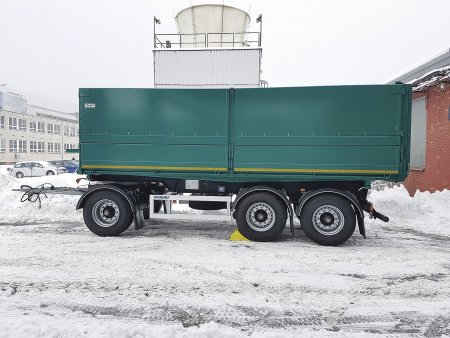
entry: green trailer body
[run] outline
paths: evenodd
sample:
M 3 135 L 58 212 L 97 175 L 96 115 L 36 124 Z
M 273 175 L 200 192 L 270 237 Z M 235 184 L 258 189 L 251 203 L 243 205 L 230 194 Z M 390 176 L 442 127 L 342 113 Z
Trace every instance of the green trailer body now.
M 367 187 L 373 180 L 403 181 L 408 173 L 411 115 L 411 86 L 403 84 L 382 85 L 233 89 L 80 89 L 80 172 L 89 175 L 117 175 L 230 182 L 297 182 L 320 181 L 363 181 Z

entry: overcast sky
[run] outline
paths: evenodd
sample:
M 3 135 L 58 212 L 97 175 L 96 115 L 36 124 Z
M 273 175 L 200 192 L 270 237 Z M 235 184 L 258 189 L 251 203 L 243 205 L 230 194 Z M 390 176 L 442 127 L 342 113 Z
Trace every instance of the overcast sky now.
M 161 1 L 139 0 L 0 0 L 0 85 L 5 84 L 28 97 L 42 97 L 35 103 L 70 112 L 77 111 L 78 87 L 153 87 L 153 16 L 159 17 L 163 23 L 157 27 L 157 33 L 177 33 L 173 14 L 188 6 L 205 3 L 223 3 L 249 11 L 252 22 L 250 30 L 257 30 L 259 26 L 255 22 L 256 14 L 263 13 L 263 41 L 262 78 L 268 81 L 270 86 L 293 86 L 382 83 L 450 46 L 450 0 L 299 0 L 295 1 L 277 0 L 208 1 L 168 0 Z

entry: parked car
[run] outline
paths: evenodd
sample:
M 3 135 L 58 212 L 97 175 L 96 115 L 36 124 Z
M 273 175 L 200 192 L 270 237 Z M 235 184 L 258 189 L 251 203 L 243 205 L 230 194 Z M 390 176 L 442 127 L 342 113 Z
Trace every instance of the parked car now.
M 46 161 L 23 161 L 21 162 L 17 162 L 14 166 L 9 173 L 17 178 L 21 178 L 26 176 L 31 177 L 39 176 L 52 175 L 66 173 L 67 169 L 63 167 L 58 167 Z
M 52 161 L 48 161 L 52 164 L 58 167 L 64 167 L 66 168 L 68 173 L 76 173 L 77 170 L 79 166 L 79 162 L 75 160 L 56 160 Z

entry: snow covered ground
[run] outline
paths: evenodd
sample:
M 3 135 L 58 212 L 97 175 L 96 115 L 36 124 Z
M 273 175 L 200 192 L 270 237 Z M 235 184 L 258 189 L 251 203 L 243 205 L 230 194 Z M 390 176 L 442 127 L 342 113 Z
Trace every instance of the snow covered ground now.
M 235 228 L 233 223 L 198 221 L 154 221 L 137 232 L 132 227 L 119 238 L 101 238 L 90 233 L 83 223 L 82 212 L 74 210 L 78 196 L 52 195 L 42 199 L 42 209 L 36 203 L 20 202 L 22 193 L 11 191 L 23 184 L 36 186 L 47 181 L 57 186 L 77 186 L 74 173 L 50 177 L 17 179 L 9 176 L 3 166 L 0 170 L 0 337 L 265 337 L 424 336 L 433 337 L 450 336 L 450 191 L 417 194 L 412 199 L 402 186 L 373 192 L 370 197 L 379 211 L 391 217 L 390 223 L 366 219 L 367 240 L 357 233 L 344 245 L 337 247 L 322 247 L 310 242 L 298 228 L 293 238 L 287 229 L 277 243 L 234 242 L 227 240 Z

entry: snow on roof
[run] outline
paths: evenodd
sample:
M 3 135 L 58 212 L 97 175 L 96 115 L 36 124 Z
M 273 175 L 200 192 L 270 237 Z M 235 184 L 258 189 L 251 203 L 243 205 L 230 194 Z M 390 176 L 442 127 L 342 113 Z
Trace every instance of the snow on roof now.
M 423 79 L 435 72 L 437 72 L 450 65 L 450 48 L 446 48 L 438 53 L 414 66 L 409 68 L 403 72 L 390 79 L 387 83 L 394 83 L 398 81 L 405 83 L 410 83 L 414 82 L 419 79 Z
M 419 92 L 436 85 L 442 83 L 450 83 L 450 65 L 444 67 L 435 69 L 419 77 L 408 82 L 408 83 L 413 85 L 413 92 Z
M 413 73 L 415 73 L 421 70 L 421 68 L 425 68 L 428 64 L 434 63 L 438 60 L 442 58 L 445 58 L 448 53 L 450 53 L 450 48 L 446 48 L 428 57 L 413 65 L 408 67 L 401 72 L 398 73 L 387 80 L 386 79 L 386 83 L 393 83 L 396 81 L 402 81 L 402 78 L 404 78 Z

